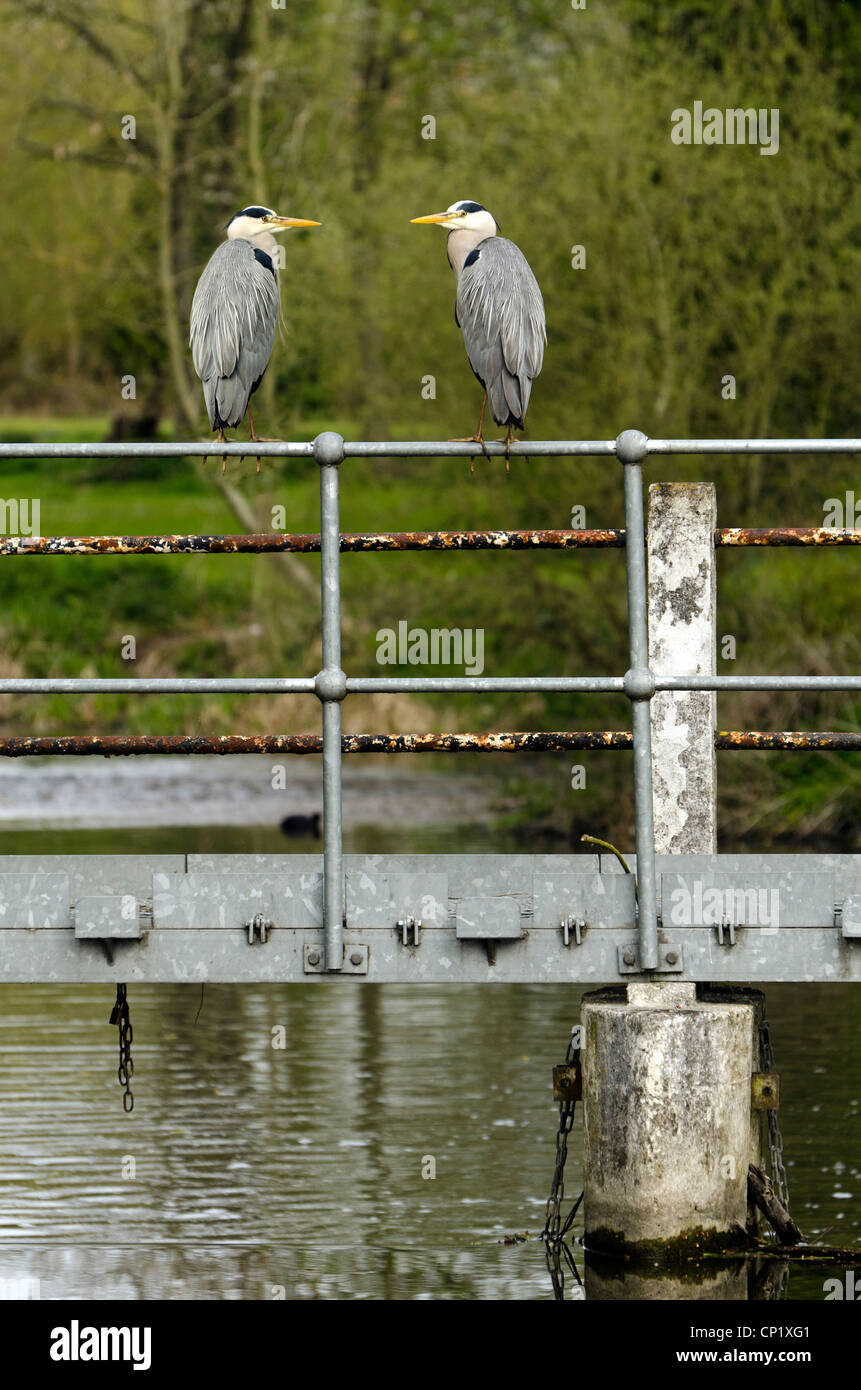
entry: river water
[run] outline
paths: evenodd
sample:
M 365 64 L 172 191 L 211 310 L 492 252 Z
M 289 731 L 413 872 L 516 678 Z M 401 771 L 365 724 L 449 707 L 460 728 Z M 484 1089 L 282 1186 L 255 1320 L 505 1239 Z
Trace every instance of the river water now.
M 293 986 L 206 986 L 137 986 L 129 994 L 134 1032 L 134 1112 L 125 1116 L 116 1077 L 116 1030 L 108 1026 L 113 993 L 99 986 L 8 985 L 0 988 L 0 1293 L 48 1298 L 193 1298 L 550 1299 L 552 1293 L 539 1240 L 554 1161 L 557 1114 L 550 1088 L 551 1064 L 562 1059 L 582 992 L 569 986 L 376 986 L 342 981 L 328 989 Z M 861 1056 L 857 1029 L 858 989 L 842 984 L 769 987 L 766 1000 L 783 1087 L 781 1116 L 793 1213 L 807 1238 L 844 1246 L 861 1243 Z M 318 842 L 286 842 L 272 826 L 197 827 L 182 829 L 7 829 L 0 838 L 0 853 L 191 850 L 317 850 Z M 363 827 L 347 838 L 349 851 L 489 850 L 491 832 L 475 825 L 409 833 Z M 804 1267 L 789 1272 L 788 1297 L 821 1300 L 830 1269 Z M 581 1189 L 582 1153 L 579 1115 L 569 1144 L 566 1190 L 570 1198 Z M 530 1239 L 507 1245 L 505 1237 L 529 1232 Z

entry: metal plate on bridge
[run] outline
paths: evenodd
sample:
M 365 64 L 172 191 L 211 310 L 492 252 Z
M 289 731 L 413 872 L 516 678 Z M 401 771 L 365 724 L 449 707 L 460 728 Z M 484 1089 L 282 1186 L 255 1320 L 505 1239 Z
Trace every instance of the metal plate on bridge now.
M 521 916 L 519 899 L 509 896 L 495 897 L 473 897 L 460 899 L 456 906 L 456 937 L 462 939 L 499 940 L 521 938 Z
M 187 874 L 154 874 L 153 879 L 153 928 L 189 929 L 245 928 L 249 920 L 258 914 L 269 920 L 273 928 L 320 928 L 322 924 L 323 875 L 317 873 L 279 874 L 221 874 L 192 872 Z
M 136 939 L 141 937 L 141 928 L 138 902 L 133 893 L 115 896 L 93 896 L 80 898 L 74 908 L 75 937 L 79 939 Z
M 558 930 L 562 919 L 569 915 L 582 919 L 587 927 L 616 928 L 632 928 L 635 924 L 635 906 L 634 879 L 632 875 L 603 875 L 599 873 L 571 873 L 559 874 L 536 871 L 534 875 L 534 913 L 532 926 L 536 928 L 552 928 Z
M 861 894 L 853 894 L 844 899 L 842 907 L 842 935 L 846 938 L 861 938 Z
M 0 928 L 43 929 L 67 928 L 71 925 L 69 879 L 66 873 L 14 873 L 0 873 Z
M 775 934 L 782 928 L 833 927 L 835 922 L 835 892 L 834 873 L 788 870 L 764 873 L 704 871 L 661 873 L 661 917 L 665 929 L 669 931 L 676 927 L 715 927 L 722 922 L 755 929 L 763 935 Z
M 70 896 L 74 902 L 83 896 L 93 896 L 133 894 L 141 905 L 150 904 L 153 875 L 158 872 L 184 874 L 186 867 L 185 855 L 179 854 L 144 855 L 103 854 L 81 855 L 0 855 L 0 874 L 37 875 L 64 875 L 68 878 Z
M 448 878 L 447 874 L 374 872 L 356 869 L 346 872 L 346 915 L 348 928 L 363 929 L 367 927 L 396 928 L 399 920 L 409 917 L 421 922 L 422 929 L 446 927 L 448 923 Z

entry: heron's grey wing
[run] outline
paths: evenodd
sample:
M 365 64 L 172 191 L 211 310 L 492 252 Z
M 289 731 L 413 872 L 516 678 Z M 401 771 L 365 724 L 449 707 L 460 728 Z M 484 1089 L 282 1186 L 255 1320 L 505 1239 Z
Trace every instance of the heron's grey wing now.
M 191 308 L 190 341 L 195 369 L 201 380 L 212 429 L 238 426 L 244 417 L 251 394 L 263 376 L 273 348 L 280 308 L 279 286 L 276 268 L 270 257 L 245 240 L 239 239 L 224 242 L 211 257 L 198 282 Z
M 540 373 L 546 336 L 545 313 L 540 289 L 526 258 L 517 246 L 506 238 L 492 237 L 480 243 L 466 259 L 458 284 L 456 310 L 472 368 L 487 390 L 491 411 L 497 424 L 523 427 L 533 379 Z

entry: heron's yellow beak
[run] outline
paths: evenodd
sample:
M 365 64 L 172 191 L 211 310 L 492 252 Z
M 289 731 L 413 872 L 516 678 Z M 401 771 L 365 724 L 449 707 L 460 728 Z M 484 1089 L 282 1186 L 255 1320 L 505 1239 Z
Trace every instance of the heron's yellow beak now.
M 291 217 L 284 217 L 275 215 L 265 219 L 266 224 L 274 228 L 283 228 L 281 229 L 314 227 L 323 225 L 316 221 Z
M 447 211 L 440 213 L 419 217 L 411 220 L 411 224 L 428 224 L 445 225 L 464 215 L 463 213 L 452 213 Z

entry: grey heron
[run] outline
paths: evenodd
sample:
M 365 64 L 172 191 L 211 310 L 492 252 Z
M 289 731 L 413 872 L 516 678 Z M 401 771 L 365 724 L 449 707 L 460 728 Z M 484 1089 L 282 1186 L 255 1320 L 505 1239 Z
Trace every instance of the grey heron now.
M 280 313 L 280 286 L 274 232 L 291 228 L 320 226 L 319 222 L 277 215 L 272 209 L 256 205 L 241 209 L 226 226 L 227 238 L 212 255 L 197 284 L 191 308 L 190 342 L 195 370 L 201 381 L 210 423 L 219 443 L 225 443 L 224 429 L 239 426 L 248 410 L 251 441 L 268 443 L 256 432 L 250 400 L 262 379 L 270 359 Z
M 541 371 L 546 333 L 545 313 L 540 288 L 525 256 L 513 242 L 498 235 L 497 223 L 489 211 L 477 202 L 461 199 L 444 212 L 411 219 L 414 224 L 435 224 L 448 229 L 447 255 L 456 279 L 455 319 L 462 332 L 470 364 L 485 392 L 476 433 L 464 441 L 479 443 L 485 453 L 482 425 L 488 399 L 495 423 L 508 429 L 506 443 L 506 469 L 514 428 L 523 429 L 533 380 Z

